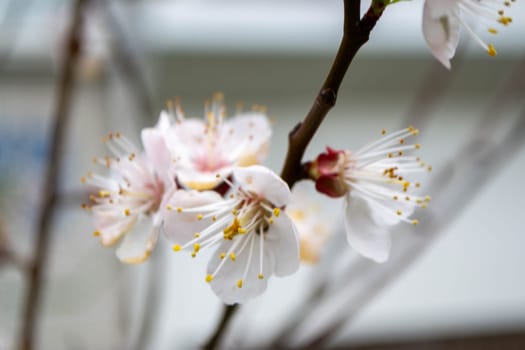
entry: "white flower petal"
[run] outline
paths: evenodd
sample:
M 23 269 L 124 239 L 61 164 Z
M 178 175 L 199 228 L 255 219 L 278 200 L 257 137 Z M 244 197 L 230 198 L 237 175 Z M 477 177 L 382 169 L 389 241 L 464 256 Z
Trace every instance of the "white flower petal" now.
M 275 218 L 273 224 L 271 224 L 267 233 L 266 232 L 265 249 L 271 250 L 275 255 L 275 270 L 274 272 L 276 276 L 284 276 L 292 274 L 298 270 L 300 262 L 300 253 L 298 236 L 296 228 L 291 219 L 286 215 L 281 215 L 277 218 Z
M 234 162 L 240 166 L 245 166 L 254 165 L 262 162 L 266 157 L 268 152 L 270 139 L 272 132 L 268 118 L 264 114 L 252 112 L 238 115 L 225 121 L 224 125 L 221 129 L 222 135 L 220 134 L 221 144 L 225 150 L 230 150 L 235 157 Z
M 374 208 L 370 208 L 367 201 L 358 196 L 347 195 L 344 206 L 345 212 L 345 224 L 348 241 L 351 247 L 357 251 L 358 253 L 379 263 L 385 262 L 389 257 L 391 246 L 391 240 L 389 232 L 385 226 L 380 225 L 372 219 L 371 214 L 375 212 Z
M 156 246 L 159 233 L 159 227 L 153 227 L 151 218 L 142 218 L 142 220 L 134 226 L 132 230 L 127 233 L 118 249 L 116 251 L 117 257 L 124 263 L 135 264 L 144 262 L 150 255 Z
M 289 203 L 291 199 L 291 193 L 287 184 L 276 174 L 266 167 L 256 165 L 248 167 L 238 167 L 233 170 L 233 175 L 236 181 L 244 190 L 258 194 L 265 198 L 277 207 L 282 207 Z
M 166 134 L 170 126 L 169 116 L 164 112 L 162 112 L 156 127 L 150 128 L 144 128 L 141 133 L 142 144 L 143 144 L 146 156 L 159 174 L 165 174 L 169 168 L 172 161 L 170 152 L 166 143 Z
M 199 220 L 197 214 L 193 212 L 189 213 L 183 210 L 179 212 L 178 208 L 193 208 L 222 201 L 222 197 L 218 193 L 210 191 L 201 192 L 195 191 L 177 190 L 168 198 L 164 201 L 161 209 L 162 211 L 163 231 L 168 239 L 178 244 L 183 244 L 195 238 L 194 234 L 201 231 L 212 223 L 211 218 Z
M 450 60 L 454 55 L 459 42 L 460 24 L 457 20 L 456 16 L 450 16 L 446 14 L 449 11 L 459 12 L 459 6 L 451 7 L 450 3 L 455 1 L 447 0 L 433 1 L 427 0 L 424 5 L 422 27 L 424 37 L 426 42 L 432 53 L 446 68 L 450 69 Z
M 210 283 L 215 294 L 226 304 L 243 303 L 263 293 L 267 287 L 267 282 L 274 269 L 274 256 L 270 250 L 264 247 L 263 279 L 258 278 L 259 274 L 260 244 L 259 237 L 242 236 L 235 239 L 254 239 L 251 261 L 241 288 L 238 285 L 238 281 L 243 278 L 249 256 L 250 242 L 248 242 L 242 253 L 237 255 L 234 262 L 226 256 L 223 265 Z M 235 241 L 224 240 L 211 258 L 208 265 L 207 274 L 213 274 L 219 265 L 223 260 L 219 257 L 221 253 L 227 252 Z

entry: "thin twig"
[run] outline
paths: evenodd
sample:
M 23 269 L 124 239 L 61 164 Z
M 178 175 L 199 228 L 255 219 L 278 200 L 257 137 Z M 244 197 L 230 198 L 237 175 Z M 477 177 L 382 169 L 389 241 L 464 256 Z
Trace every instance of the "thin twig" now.
M 298 124 L 289 134 L 289 145 L 284 165 L 281 174 L 282 179 L 287 182 L 291 189 L 295 182 L 304 177 L 304 173 L 301 161 L 308 145 L 331 108 L 335 106 L 339 89 L 345 75 L 358 50 L 368 41 L 370 33 L 383 12 L 384 6 L 380 1 L 374 1 L 361 20 L 360 17 L 360 0 L 344 0 L 344 24 L 343 37 L 336 56 L 328 75 L 319 92 L 310 110 L 302 123 Z
M 220 344 L 221 339 L 224 335 L 224 332 L 228 325 L 232 317 L 239 308 L 238 303 L 233 305 L 225 305 L 223 314 L 218 326 L 214 333 L 210 338 L 208 342 L 203 346 L 203 349 L 208 350 L 216 349 Z
M 56 204 L 57 190 L 60 178 L 60 166 L 63 150 L 65 132 L 67 128 L 74 84 L 75 70 L 78 60 L 81 44 L 83 21 L 83 12 L 88 0 L 76 0 L 72 10 L 72 20 L 64 50 L 64 60 L 58 84 L 52 129 L 52 133 L 49 138 L 49 156 L 46 173 L 44 180 L 41 207 L 38 220 L 37 240 L 33 259 L 29 267 L 28 282 L 26 289 L 26 297 L 19 341 L 19 348 L 29 350 L 34 348 L 36 324 L 41 305 L 42 293 L 44 282 L 44 274 L 47 264 L 50 241 L 50 229 L 52 225 L 53 212 Z

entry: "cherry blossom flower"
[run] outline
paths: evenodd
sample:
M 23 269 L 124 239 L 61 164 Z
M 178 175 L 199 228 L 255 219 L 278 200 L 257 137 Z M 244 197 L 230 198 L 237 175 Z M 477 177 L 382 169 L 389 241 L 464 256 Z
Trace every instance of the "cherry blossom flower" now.
M 210 283 L 213 291 L 226 304 L 242 303 L 264 292 L 267 286 L 267 281 L 271 275 L 284 276 L 294 273 L 299 267 L 299 246 L 295 227 L 290 219 L 282 210 L 290 201 L 291 193 L 286 183 L 270 170 L 257 164 L 253 166 L 234 168 L 232 174 L 233 184 L 227 180 L 231 188 L 225 199 L 215 192 L 207 191 L 174 191 L 163 205 L 164 231 L 169 239 L 175 243 L 173 251 L 189 250 L 193 257 L 210 247 L 217 247 L 209 261 L 205 280 Z
M 222 94 L 216 94 L 211 103 L 206 104 L 204 120 L 184 117 L 184 113 L 178 102 L 167 112 L 163 112 L 161 116 L 167 119 L 169 114 L 174 121 L 172 128 L 166 138 L 167 142 L 177 169 L 177 179 L 185 187 L 198 190 L 205 190 L 212 189 L 231 174 L 233 167 L 259 164 L 267 155 L 271 133 L 269 120 L 263 112 L 264 108 L 255 108 L 252 112 L 240 113 L 229 119 L 225 118 L 226 113 Z
M 421 186 L 419 182 L 411 182 L 405 177 L 418 172 L 432 169 L 419 159 L 421 158 L 406 154 L 420 148 L 420 144 L 407 144 L 405 139 L 418 134 L 418 130 L 410 127 L 385 136 L 355 152 L 328 148 L 326 153 L 322 153 L 309 167 L 310 177 L 316 181 L 316 187 L 319 191 L 332 197 L 344 197 L 345 223 L 348 242 L 358 253 L 377 262 L 383 262 L 388 259 L 391 246 L 389 228 L 401 222 L 417 224 L 418 220 L 410 217 L 417 207 L 426 207 L 430 197 L 418 196 L 412 193 Z
M 467 22 L 466 16 L 470 16 L 477 21 L 485 22 L 489 33 L 495 34 L 499 31 L 493 26 L 500 24 L 506 26 L 512 22 L 512 18 L 505 15 L 503 7 L 509 7 L 514 0 L 510 1 L 496 0 L 426 0 L 424 5 L 422 27 L 425 39 L 432 53 L 446 68 L 450 69 L 450 59 L 454 56 L 459 40 L 461 26 L 490 56 L 495 56 L 497 52 L 492 44 L 488 44 L 480 38 Z
M 160 123 L 155 128 L 145 129 L 142 134 L 145 153 L 140 152 L 132 143 L 119 133 L 111 134 L 104 140 L 113 157 L 94 158 L 93 162 L 107 168 L 110 172 L 105 176 L 90 172 L 87 176 L 82 178 L 82 182 L 98 188 L 98 192 L 90 197 L 92 204 L 82 206 L 92 212 L 95 230 L 93 234 L 98 237 L 104 246 L 111 246 L 122 239 L 122 243 L 116 251 L 116 255 L 122 262 L 131 264 L 143 262 L 148 258 L 156 245 L 161 225 L 161 218 L 158 211 L 165 189 L 175 187 L 174 181 L 169 182 L 169 177 L 165 167 L 161 163 L 162 157 L 166 155 L 166 147 L 162 143 L 161 133 L 166 124 Z

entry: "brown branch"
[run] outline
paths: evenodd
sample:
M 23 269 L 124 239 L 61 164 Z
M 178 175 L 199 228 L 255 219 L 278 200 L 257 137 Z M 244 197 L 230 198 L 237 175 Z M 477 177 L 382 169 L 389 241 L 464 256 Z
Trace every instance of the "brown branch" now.
M 374 1 L 361 20 L 360 18 L 360 0 L 344 0 L 344 24 L 343 37 L 336 56 L 328 75 L 319 92 L 310 110 L 302 123 L 298 124 L 289 134 L 289 145 L 284 165 L 280 176 L 292 187 L 294 183 L 304 177 L 304 172 L 301 163 L 306 148 L 331 108 L 335 106 L 339 89 L 345 75 L 358 50 L 369 40 L 369 36 L 377 21 L 382 14 L 385 7 L 380 1 Z
M 224 331 L 227 327 L 232 317 L 239 308 L 238 303 L 233 305 L 225 305 L 223 314 L 218 326 L 214 333 L 210 338 L 208 342 L 203 346 L 203 349 L 208 350 L 216 349 L 218 345 L 219 345 L 223 335 L 224 335 Z
M 72 10 L 72 20 L 68 35 L 66 39 L 64 50 L 64 60 L 58 84 L 52 129 L 52 133 L 49 138 L 49 156 L 43 186 L 41 209 L 38 220 L 37 240 L 34 255 L 29 267 L 28 282 L 26 289 L 26 297 L 23 314 L 18 348 L 28 350 L 34 348 L 34 338 L 37 319 L 41 306 L 42 292 L 44 284 L 44 274 L 47 264 L 50 241 L 50 229 L 52 225 L 53 212 L 56 204 L 58 186 L 60 178 L 60 163 L 63 151 L 65 132 L 67 128 L 74 84 L 75 70 L 80 52 L 84 10 L 87 0 L 76 0 Z

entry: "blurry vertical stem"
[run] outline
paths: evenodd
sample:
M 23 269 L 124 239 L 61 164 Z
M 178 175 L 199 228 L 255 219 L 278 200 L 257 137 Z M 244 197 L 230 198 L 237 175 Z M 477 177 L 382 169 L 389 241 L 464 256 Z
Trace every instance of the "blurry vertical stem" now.
M 358 51 L 369 39 L 369 35 L 380 17 L 389 1 L 385 0 L 372 0 L 370 7 L 361 19 L 360 17 L 361 0 L 344 0 L 344 21 L 343 36 L 338 51 L 327 76 L 310 110 L 302 122 L 289 132 L 289 146 L 281 174 L 282 179 L 292 188 L 294 183 L 304 177 L 301 162 L 306 148 L 327 114 L 336 103 L 338 91 L 349 66 Z M 219 342 L 223 331 L 227 326 L 234 312 L 239 307 L 233 306 L 225 306 L 220 324 L 204 349 L 215 349 Z
M 71 24 L 65 41 L 63 59 L 57 89 L 51 130 L 52 134 L 49 136 L 47 169 L 42 188 L 40 213 L 38 219 L 38 228 L 35 251 L 29 266 L 28 276 L 28 283 L 26 289 L 26 298 L 21 322 L 21 330 L 18 348 L 28 350 L 34 348 L 37 318 L 41 307 L 42 292 L 44 284 L 44 275 L 47 264 L 48 254 L 50 243 L 50 230 L 57 197 L 57 190 L 60 178 L 60 166 L 63 150 L 65 132 L 67 127 L 74 85 L 74 76 L 80 51 L 82 34 L 83 18 L 83 13 L 88 0 L 76 0 L 72 8 Z
M 208 350 L 215 349 L 219 345 L 224 332 L 236 310 L 239 308 L 238 303 L 233 305 L 225 305 L 223 314 L 218 326 L 214 333 L 203 347 L 203 349 Z

